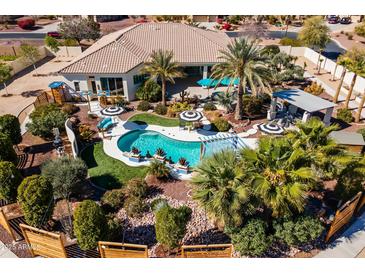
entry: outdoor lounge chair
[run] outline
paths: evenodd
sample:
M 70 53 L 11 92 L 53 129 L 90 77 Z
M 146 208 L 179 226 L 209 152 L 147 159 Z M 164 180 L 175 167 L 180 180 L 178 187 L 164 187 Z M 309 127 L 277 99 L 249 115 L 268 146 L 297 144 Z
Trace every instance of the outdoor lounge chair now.
M 98 245 L 99 249 L 100 255 L 103 258 L 148 258 L 148 248 L 146 245 L 126 244 L 125 243 L 109 242 L 99 241 Z
M 232 257 L 233 245 L 231 244 L 212 244 L 210 245 L 186 245 L 181 247 L 181 257 L 184 258 L 230 258 Z
M 100 131 L 101 130 L 105 131 L 113 125 L 113 122 L 111 117 L 107 117 L 109 118 L 104 118 L 103 120 L 98 123 L 97 127 Z

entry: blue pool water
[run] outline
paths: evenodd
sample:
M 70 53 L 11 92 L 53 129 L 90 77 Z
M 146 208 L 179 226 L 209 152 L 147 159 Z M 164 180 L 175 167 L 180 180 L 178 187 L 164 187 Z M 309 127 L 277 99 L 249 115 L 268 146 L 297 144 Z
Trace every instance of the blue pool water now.
M 155 131 L 143 130 L 135 130 L 127 133 L 119 138 L 117 144 L 119 149 L 124 152 L 130 152 L 132 147 L 137 147 L 141 151 L 141 155 L 145 156 L 148 150 L 152 156 L 154 155 L 157 149 L 161 148 L 165 151 L 167 158 L 171 157 L 173 162 L 175 163 L 182 157 L 188 160 L 190 166 L 196 166 L 200 160 L 200 154 L 201 142 L 180 141 L 165 136 Z M 206 156 L 210 155 L 216 151 L 226 148 L 232 144 L 228 142 L 221 141 L 214 143 L 214 146 L 207 146 L 204 155 Z

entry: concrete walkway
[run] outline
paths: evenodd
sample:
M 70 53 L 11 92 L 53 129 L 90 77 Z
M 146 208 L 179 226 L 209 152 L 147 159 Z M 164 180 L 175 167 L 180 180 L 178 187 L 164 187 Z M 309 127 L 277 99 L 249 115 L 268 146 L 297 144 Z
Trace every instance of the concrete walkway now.
M 348 258 L 365 257 L 365 212 L 359 217 L 358 217 L 352 225 L 346 230 L 344 232 L 340 237 L 331 243 L 328 248 L 322 251 L 314 257 L 319 258 Z
M 18 258 L 14 253 L 7 248 L 5 244 L 0 241 L 0 258 Z

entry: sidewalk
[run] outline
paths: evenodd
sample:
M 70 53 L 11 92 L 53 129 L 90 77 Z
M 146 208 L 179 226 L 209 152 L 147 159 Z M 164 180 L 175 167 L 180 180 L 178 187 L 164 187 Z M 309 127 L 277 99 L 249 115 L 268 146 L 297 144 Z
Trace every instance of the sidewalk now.
M 330 243 L 329 247 L 321 252 L 314 257 L 317 258 L 352 258 L 361 257 L 359 258 L 365 257 L 365 213 L 358 217 L 352 225 L 346 230 L 343 233 L 339 238 Z
M 3 244 L 0 240 L 0 258 L 18 258 L 15 254 L 6 247 L 5 244 Z

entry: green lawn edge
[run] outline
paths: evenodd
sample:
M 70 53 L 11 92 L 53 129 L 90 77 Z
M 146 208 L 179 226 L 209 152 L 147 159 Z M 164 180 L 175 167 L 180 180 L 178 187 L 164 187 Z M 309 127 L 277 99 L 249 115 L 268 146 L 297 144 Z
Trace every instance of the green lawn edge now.
M 168 118 L 153 114 L 147 113 L 139 113 L 129 118 L 128 121 L 137 123 L 138 124 L 143 124 L 156 125 L 168 127 L 172 127 L 179 126 L 179 119 L 175 118 Z

